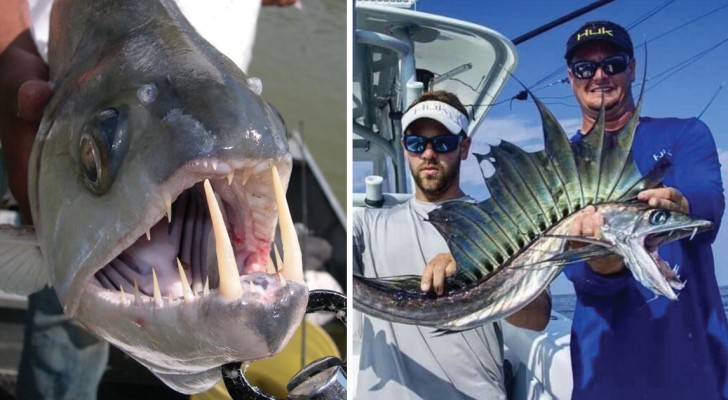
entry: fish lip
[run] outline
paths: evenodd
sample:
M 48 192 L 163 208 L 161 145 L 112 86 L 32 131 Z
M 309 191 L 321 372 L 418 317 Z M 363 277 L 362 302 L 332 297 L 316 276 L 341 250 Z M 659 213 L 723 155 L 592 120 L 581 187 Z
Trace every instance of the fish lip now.
M 300 322 L 305 310 L 308 299 L 308 289 L 304 283 L 292 281 L 281 281 L 279 276 L 257 273 L 241 277 L 242 282 L 265 279 L 270 286 L 264 291 L 248 291 L 236 299 L 230 301 L 214 295 L 196 297 L 193 302 L 186 303 L 184 299 L 176 299 L 158 308 L 152 298 L 136 304 L 128 293 L 125 300 L 96 284 L 85 286 L 83 295 L 98 301 L 85 302 L 79 306 L 79 318 L 84 325 L 106 340 L 121 348 L 156 373 L 179 375 L 190 375 L 211 369 L 232 361 L 245 361 L 267 357 L 278 352 L 288 341 Z M 176 339 L 159 341 L 153 338 L 162 336 L 159 331 L 164 331 L 164 337 Z M 260 345 L 251 346 L 250 342 Z
M 290 153 L 286 153 L 280 156 L 264 159 L 226 160 L 207 158 L 189 161 L 183 165 L 165 181 L 156 187 L 155 202 L 146 206 L 146 212 L 141 215 L 135 228 L 121 235 L 116 246 L 110 249 L 99 265 L 88 265 L 80 267 L 80 271 L 87 271 L 87 274 L 78 274 L 73 281 L 67 297 L 68 302 L 64 303 L 64 312 L 74 317 L 82 298 L 83 289 L 90 284 L 96 273 L 102 269 L 146 235 L 147 229 L 153 227 L 162 220 L 166 218 L 166 200 L 176 201 L 180 195 L 206 179 L 216 180 L 227 179 L 227 173 L 253 168 L 253 175 L 264 173 L 269 170 L 271 165 L 275 165 L 279 171 L 283 185 L 287 186 L 292 166 L 292 157 Z M 263 233 L 268 244 L 272 243 L 274 237 L 277 220 L 277 214 L 273 207 L 269 220 L 269 225 Z M 235 181 L 243 177 L 235 175 Z M 269 198 L 273 198 L 271 185 L 271 194 Z

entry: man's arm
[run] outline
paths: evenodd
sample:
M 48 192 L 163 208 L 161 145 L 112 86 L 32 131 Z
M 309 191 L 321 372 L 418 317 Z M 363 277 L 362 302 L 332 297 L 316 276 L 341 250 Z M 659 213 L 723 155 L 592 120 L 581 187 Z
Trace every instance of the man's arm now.
M 28 202 L 27 185 L 28 162 L 44 105 L 51 93 L 51 89 L 48 83 L 48 67 L 38 53 L 31 35 L 27 0 L 5 0 L 0 3 L 0 140 L 8 169 L 9 186 L 20 207 L 21 214 L 25 223 L 31 223 L 30 207 Z
M 544 290 L 536 299 L 517 312 L 506 318 L 506 321 L 513 325 L 518 327 L 536 331 L 542 331 L 547 325 L 550 319 L 552 303 L 548 290 Z

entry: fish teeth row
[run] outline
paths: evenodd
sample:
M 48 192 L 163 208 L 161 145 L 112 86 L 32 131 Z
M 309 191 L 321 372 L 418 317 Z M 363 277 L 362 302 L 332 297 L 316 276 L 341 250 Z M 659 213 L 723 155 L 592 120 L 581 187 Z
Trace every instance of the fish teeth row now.
M 276 262 L 269 260 L 266 269 L 269 273 L 279 272 L 282 284 L 289 280 L 303 282 L 302 256 L 297 236 L 276 166 L 272 164 L 271 168 L 273 188 L 277 205 L 283 251 L 283 258 L 275 245 L 274 250 Z M 230 300 L 234 300 L 242 296 L 244 289 L 240 279 L 233 249 L 218 201 L 209 180 L 205 180 L 204 186 L 208 207 L 211 217 L 215 240 L 220 283 L 218 292 L 221 297 Z M 191 290 L 181 262 L 177 258 L 177 263 L 185 302 L 192 302 L 196 294 Z M 248 191 L 248 202 L 255 207 L 267 207 L 269 199 L 267 195 L 256 195 Z M 158 306 L 162 306 L 164 302 L 157 279 L 156 273 L 153 269 L 153 301 Z M 263 213 L 254 212 L 253 217 L 259 224 L 265 224 Z M 141 297 L 136 280 L 134 302 L 140 302 Z M 166 205 L 168 218 L 171 222 L 171 200 Z M 202 294 L 209 293 L 209 279 Z M 256 290 L 257 286 L 249 282 L 248 289 Z M 122 300 L 126 303 L 126 298 L 122 288 L 121 292 Z

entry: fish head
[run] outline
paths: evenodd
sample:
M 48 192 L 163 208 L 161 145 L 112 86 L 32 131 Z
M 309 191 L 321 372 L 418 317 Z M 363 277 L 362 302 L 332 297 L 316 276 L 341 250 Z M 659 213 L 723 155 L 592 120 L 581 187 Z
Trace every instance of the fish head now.
M 692 238 L 696 234 L 711 229 L 713 225 L 710 221 L 698 219 L 682 213 L 654 207 L 638 202 L 628 202 L 624 203 L 608 203 L 596 207 L 604 215 L 605 225 L 602 229 L 602 234 L 608 242 L 613 243 L 612 251 L 622 256 L 626 266 L 631 270 L 636 279 L 656 294 L 663 295 L 672 300 L 678 299 L 674 290 L 681 290 L 685 283 L 680 281 L 677 266 L 671 268 L 666 261 L 660 257 L 657 250 L 661 245 L 688 237 Z
M 284 346 L 302 320 L 309 295 L 302 278 L 300 250 L 285 244 L 279 273 L 271 265 L 269 256 L 280 211 L 288 209 L 282 194 L 292 170 L 284 122 L 237 67 L 196 34 L 170 1 L 159 9 L 142 1 L 135 6 L 153 8 L 137 11 L 144 17 L 138 26 L 107 27 L 101 23 L 79 35 L 52 28 L 62 44 L 67 37 L 77 37 L 72 60 L 50 61 L 56 89 L 45 112 L 31 157 L 29 176 L 29 196 L 41 252 L 50 269 L 50 279 L 65 311 L 97 335 L 129 353 L 174 388 L 187 394 L 203 390 L 222 378 L 218 366 L 229 362 L 259 359 L 273 355 Z M 288 216 L 286 227 L 281 219 L 281 236 L 295 235 Z M 223 219 L 213 218 L 215 206 Z M 58 2 L 71 7 L 73 2 Z

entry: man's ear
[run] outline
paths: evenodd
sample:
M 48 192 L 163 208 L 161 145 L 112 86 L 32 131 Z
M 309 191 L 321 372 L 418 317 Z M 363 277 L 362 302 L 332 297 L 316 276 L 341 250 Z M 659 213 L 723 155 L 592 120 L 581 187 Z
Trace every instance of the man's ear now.
M 570 85 L 573 82 L 574 78 L 573 74 L 570 67 L 569 69 L 568 65 L 567 68 L 567 75 Z
M 470 148 L 472 141 L 471 137 L 467 137 L 463 139 L 463 140 L 460 147 L 460 156 L 461 160 L 465 160 L 468 156 L 470 152 Z

